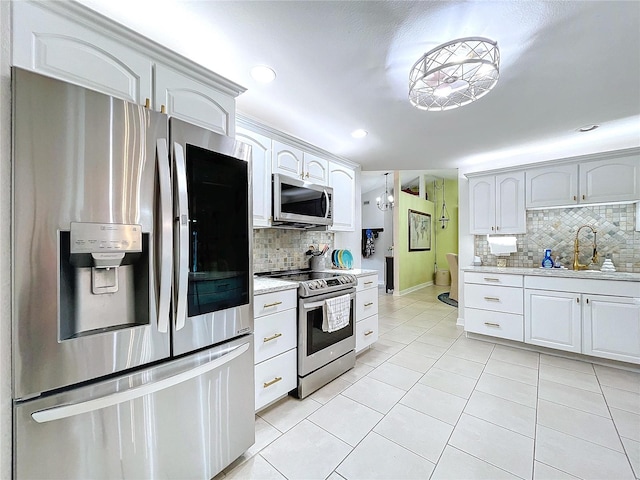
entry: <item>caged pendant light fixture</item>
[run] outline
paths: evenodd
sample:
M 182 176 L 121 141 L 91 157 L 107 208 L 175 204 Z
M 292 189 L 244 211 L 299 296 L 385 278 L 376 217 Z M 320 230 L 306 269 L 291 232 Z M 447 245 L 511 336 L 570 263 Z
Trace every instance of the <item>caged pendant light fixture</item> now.
M 469 37 L 451 41 L 434 48 L 422 56 L 411 68 L 409 86 L 409 100 L 416 108 L 424 110 L 443 111 L 459 107 L 475 101 L 488 93 L 498 81 L 500 56 L 497 42 L 481 37 Z
M 387 186 L 388 171 L 385 175 L 385 186 L 384 195 L 376 197 L 376 202 L 377 206 L 380 210 L 385 211 L 393 208 L 394 204 L 394 199 L 393 195 L 389 193 Z

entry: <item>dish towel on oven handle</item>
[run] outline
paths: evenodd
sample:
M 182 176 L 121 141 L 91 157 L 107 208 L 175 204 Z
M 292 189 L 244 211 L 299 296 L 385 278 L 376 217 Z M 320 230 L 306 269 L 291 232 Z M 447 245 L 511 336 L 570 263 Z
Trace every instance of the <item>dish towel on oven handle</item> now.
M 346 294 L 341 296 L 336 297 L 325 300 L 323 308 L 323 323 L 322 328 L 323 332 L 333 332 L 345 327 L 349 324 L 350 314 L 351 294 Z

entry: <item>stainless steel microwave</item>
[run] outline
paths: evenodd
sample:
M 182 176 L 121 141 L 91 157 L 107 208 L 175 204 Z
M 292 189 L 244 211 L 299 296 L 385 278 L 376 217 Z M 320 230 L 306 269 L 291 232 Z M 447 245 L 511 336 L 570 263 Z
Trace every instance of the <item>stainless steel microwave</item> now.
M 273 174 L 272 181 L 273 219 L 271 224 L 275 227 L 309 229 L 317 227 L 330 227 L 333 223 L 332 217 L 333 205 L 333 188 L 315 184 L 302 180 L 279 174 Z

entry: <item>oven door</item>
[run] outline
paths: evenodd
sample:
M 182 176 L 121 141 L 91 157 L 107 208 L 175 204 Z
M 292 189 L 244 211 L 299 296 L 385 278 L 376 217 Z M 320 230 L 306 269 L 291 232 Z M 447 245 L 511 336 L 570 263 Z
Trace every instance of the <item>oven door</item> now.
M 355 349 L 355 288 L 344 291 L 331 293 L 310 298 L 299 298 L 298 360 L 298 376 L 303 377 L 339 358 Z M 323 307 L 326 299 L 346 294 L 351 294 L 349 326 L 330 333 L 322 331 L 323 315 Z

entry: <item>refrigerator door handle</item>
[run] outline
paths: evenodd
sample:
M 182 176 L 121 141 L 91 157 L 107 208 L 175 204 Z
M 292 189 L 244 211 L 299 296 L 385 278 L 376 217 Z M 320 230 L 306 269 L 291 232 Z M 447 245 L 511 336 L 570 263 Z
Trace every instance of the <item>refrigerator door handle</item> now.
M 78 403 L 59 406 L 37 411 L 31 414 L 33 420 L 39 423 L 44 423 L 62 419 L 98 410 L 136 399 L 174 386 L 197 377 L 222 366 L 232 361 L 249 350 L 251 343 L 250 341 L 238 346 L 229 352 L 210 362 L 158 381 L 105 396 Z
M 171 258 L 172 256 L 172 216 L 171 193 L 171 183 L 169 167 L 169 160 L 168 149 L 166 139 L 161 138 L 156 141 L 160 202 L 161 226 L 160 243 L 161 241 L 160 256 L 160 266 L 158 316 L 158 331 L 162 333 L 167 333 L 169 326 L 170 308 L 171 280 L 173 263 Z
M 183 147 L 178 143 L 174 143 L 173 147 L 174 151 L 175 184 L 177 191 L 177 216 L 175 220 L 177 225 L 175 230 L 176 240 L 174 245 L 176 262 L 175 270 L 176 282 L 174 295 L 175 309 L 175 325 L 176 331 L 182 329 L 185 325 L 187 313 L 187 307 L 186 303 L 188 288 L 188 276 L 189 270 L 188 266 L 189 246 L 189 228 L 188 203 L 186 173 L 186 162 Z

